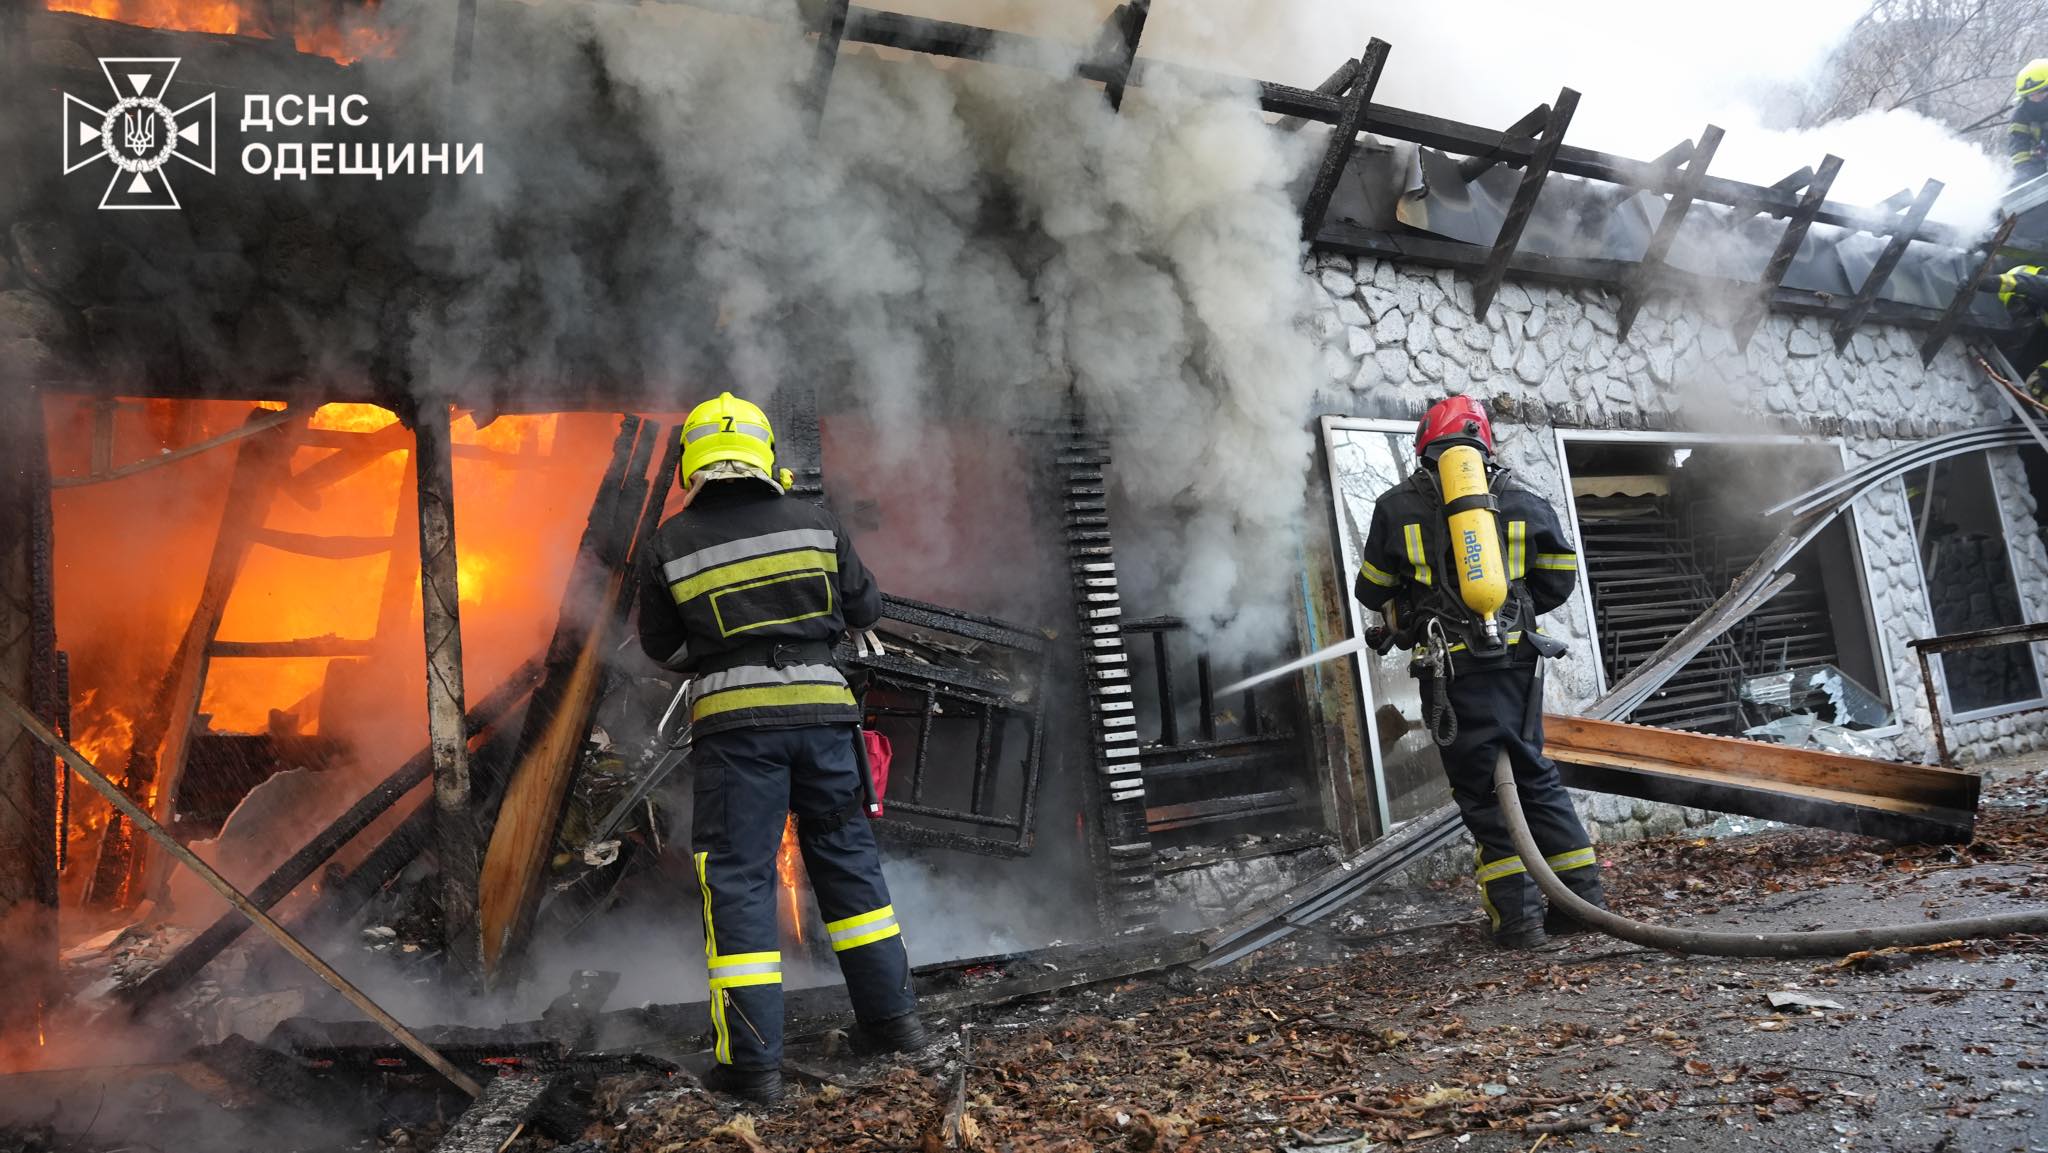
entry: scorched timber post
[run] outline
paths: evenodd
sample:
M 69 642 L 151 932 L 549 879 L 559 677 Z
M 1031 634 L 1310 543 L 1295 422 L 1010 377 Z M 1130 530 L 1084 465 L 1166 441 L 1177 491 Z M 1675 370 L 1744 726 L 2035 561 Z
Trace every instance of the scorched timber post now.
M 55 971 L 56 887 L 55 777 L 53 760 L 15 721 L 0 715 L 0 933 L 6 934 L 6 947 L 0 950 L 0 1039 L 35 1037 L 43 1001 Z M 7 450 L 0 465 L 0 689 L 50 715 L 55 677 L 48 564 L 48 476 L 39 394 L 19 379 L 0 382 L 0 442 Z
M 414 427 L 428 726 L 433 766 L 436 856 L 440 871 L 443 926 L 449 961 L 465 978 L 474 981 L 481 973 L 477 902 L 481 863 L 475 818 L 472 812 L 465 712 L 449 409 L 443 402 L 419 404 L 412 415 Z

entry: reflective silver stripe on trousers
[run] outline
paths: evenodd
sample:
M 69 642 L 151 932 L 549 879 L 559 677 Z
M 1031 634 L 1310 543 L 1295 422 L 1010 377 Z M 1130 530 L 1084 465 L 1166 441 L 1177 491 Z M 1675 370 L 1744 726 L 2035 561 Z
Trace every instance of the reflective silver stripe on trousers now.
M 780 974 L 783 966 L 778 962 L 759 963 L 713 967 L 710 971 L 712 979 L 716 980 L 744 976 L 763 974 Z
M 830 940 L 835 945 L 843 941 L 876 934 L 898 925 L 898 918 L 892 914 L 878 920 L 846 928 L 830 934 Z
M 731 428 L 726 428 L 721 421 L 696 426 L 685 431 L 683 435 L 684 443 L 692 443 L 710 435 L 724 433 L 736 433 L 745 435 L 764 442 L 772 442 L 772 437 L 768 429 L 760 425 L 747 422 L 734 422 Z
M 847 683 L 839 670 L 831 665 L 808 664 L 788 666 L 781 668 L 747 665 L 701 676 L 693 680 L 688 699 L 691 705 L 711 693 L 741 688 L 817 683 L 843 686 Z
M 664 577 L 671 585 L 712 568 L 759 556 L 805 548 L 836 552 L 837 539 L 835 533 L 825 529 L 792 529 L 740 539 L 705 548 L 671 561 L 663 566 Z

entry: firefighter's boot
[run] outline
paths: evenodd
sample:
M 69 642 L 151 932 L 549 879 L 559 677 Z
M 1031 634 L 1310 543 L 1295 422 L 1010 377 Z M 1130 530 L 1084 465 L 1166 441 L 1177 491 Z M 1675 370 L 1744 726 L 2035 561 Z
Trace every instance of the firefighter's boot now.
M 1587 847 L 1550 856 L 1547 861 L 1562 883 L 1581 899 L 1597 908 L 1606 909 L 1600 868 L 1592 848 Z M 1550 935 L 1557 936 L 1594 931 L 1593 927 L 1582 922 L 1560 909 L 1551 906 L 1546 913 L 1543 926 Z
M 857 1052 L 870 1055 L 889 1054 L 916 1054 L 925 1049 L 929 1043 L 926 1032 L 917 1014 L 912 1012 L 871 1024 L 863 1023 L 857 1025 L 850 1039 Z
M 1519 857 L 1513 856 L 1487 861 L 1483 852 L 1474 874 L 1490 924 L 1490 940 L 1499 947 L 1513 949 L 1533 949 L 1545 947 L 1549 942 L 1544 926 L 1545 909 L 1541 893 L 1529 877 Z
M 718 1063 L 701 1077 L 703 1085 L 709 1091 L 741 1099 L 758 1105 L 771 1106 L 779 1103 L 783 1095 L 783 1079 L 780 1070 L 741 1068 Z

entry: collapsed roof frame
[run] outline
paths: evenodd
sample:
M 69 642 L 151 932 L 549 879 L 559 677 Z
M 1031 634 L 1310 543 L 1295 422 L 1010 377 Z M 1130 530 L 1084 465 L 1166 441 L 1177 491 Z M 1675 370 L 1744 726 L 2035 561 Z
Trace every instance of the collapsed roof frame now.
M 1151 0 L 1127 0 L 1110 12 L 1092 48 L 1064 73 L 1101 85 L 1111 109 L 1119 111 L 1127 88 L 1166 75 L 1227 80 L 1256 87 L 1261 108 L 1292 130 L 1312 121 L 1333 126 L 1331 139 L 1304 201 L 1302 239 L 1323 250 L 1463 270 L 1474 275 L 1474 312 L 1483 317 L 1508 272 L 1564 285 L 1612 288 L 1623 294 L 1622 339 L 1651 291 L 1737 291 L 1755 298 L 1733 329 L 1744 347 L 1767 311 L 1829 318 L 1837 350 L 1844 349 L 1866 320 L 1927 329 L 1920 351 L 1928 364 L 1956 331 L 1999 332 L 1969 311 L 2013 219 L 2008 214 L 1994 234 L 1969 232 L 1926 220 L 1943 184 L 1929 179 L 1917 195 L 1866 208 L 1827 200 L 1827 193 L 1843 162 L 1832 154 L 1768 187 L 1706 173 L 1723 131 L 1714 125 L 1651 162 L 1563 143 L 1579 94 L 1570 88 L 1505 130 L 1495 130 L 1371 101 L 1392 46 L 1376 38 L 1315 89 L 1222 76 L 1193 67 L 1136 58 Z M 1458 174 L 1468 182 L 1496 163 L 1524 170 L 1511 208 L 1492 246 L 1483 246 L 1326 220 L 1332 195 L 1363 131 L 1462 157 Z M 886 11 L 838 0 L 803 5 L 817 52 L 807 94 L 816 124 L 821 121 L 839 49 L 847 43 L 1045 70 L 1074 57 L 1076 46 L 1022 33 Z M 1641 260 L 1547 256 L 1518 252 L 1521 234 L 1547 176 L 1554 172 L 1670 198 L 1655 236 Z M 1785 220 L 1785 231 L 1759 282 L 1747 284 L 1681 271 L 1663 259 L 1684 217 L 1696 200 Z M 1783 287 L 1782 278 L 1814 223 L 1889 238 L 1883 253 L 1849 298 Z M 1909 245 L 1915 241 L 1983 255 L 1945 308 L 1939 310 L 1878 298 Z M 455 52 L 457 80 L 466 72 L 474 26 L 474 0 L 462 0 Z M 658 0 L 738 14 L 739 8 L 721 0 Z

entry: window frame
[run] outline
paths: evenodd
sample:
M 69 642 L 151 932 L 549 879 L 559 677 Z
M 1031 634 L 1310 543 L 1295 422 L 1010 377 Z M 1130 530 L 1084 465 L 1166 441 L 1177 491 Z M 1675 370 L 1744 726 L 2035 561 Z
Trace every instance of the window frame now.
M 1934 674 L 1934 691 L 1939 693 L 1943 723 L 1953 725 L 1995 720 L 2012 715 L 2048 708 L 2048 664 L 2038 642 L 2025 645 L 2036 672 L 2037 695 L 2018 701 L 1965 712 L 1953 711 L 1943 654 L 1932 654 L 1929 664 Z M 1989 453 L 1996 451 L 2019 451 L 2015 449 L 1982 449 L 1936 461 L 1932 467 L 1973 456 L 1982 460 L 2001 532 L 2008 573 L 2012 580 L 2022 622 L 2034 607 L 2029 604 L 2012 553 L 2013 528 L 1997 469 L 1992 467 Z M 1911 551 L 1921 606 L 1930 629 L 1936 629 L 1926 574 L 1918 548 Z M 1917 535 L 1918 527 L 1914 519 L 1904 474 L 1889 482 L 1906 509 L 1908 528 Z
M 1681 447 L 1698 445 L 1781 446 L 1833 446 L 1846 473 L 1855 466 L 1844 437 L 1791 434 L 1736 434 L 1578 428 L 1558 425 L 1553 429 L 1559 470 L 1564 484 L 1567 521 L 1574 543 L 1580 542 L 1581 534 L 1576 500 L 1571 494 L 1573 477 L 1568 452 L 1570 444 L 1630 444 Z M 1853 506 L 1843 510 L 1852 553 L 1853 573 L 1883 684 L 1871 687 L 1891 704 L 1892 724 L 1857 732 L 1872 738 L 1894 738 L 1904 731 L 1897 658 L 1889 631 L 1880 627 L 1871 590 L 1869 559 L 1859 519 Z M 1595 654 L 1602 652 L 1590 585 L 1582 571 L 1572 593 L 1586 621 L 1586 630 Z M 1595 659 L 1592 670 L 1599 695 L 1610 689 L 1603 661 Z M 1924 577 L 1920 587 L 1925 598 Z

